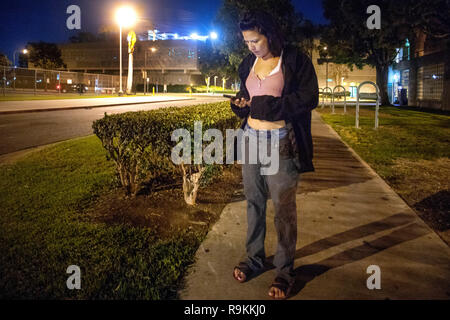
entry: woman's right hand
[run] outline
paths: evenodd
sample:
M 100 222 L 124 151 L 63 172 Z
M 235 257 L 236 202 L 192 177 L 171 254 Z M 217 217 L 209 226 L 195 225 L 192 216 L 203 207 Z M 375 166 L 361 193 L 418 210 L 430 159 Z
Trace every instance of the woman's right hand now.
M 231 103 L 232 103 L 237 106 L 241 108 L 243 108 L 247 106 L 250 106 L 250 101 L 245 99 L 245 98 L 238 98 L 234 99 L 231 99 Z

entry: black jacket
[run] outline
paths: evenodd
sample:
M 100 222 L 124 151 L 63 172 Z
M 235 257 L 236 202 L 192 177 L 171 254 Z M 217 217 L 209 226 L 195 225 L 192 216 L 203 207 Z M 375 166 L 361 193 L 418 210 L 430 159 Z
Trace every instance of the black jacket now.
M 294 47 L 285 47 L 283 51 L 282 62 L 282 70 L 284 77 L 284 86 L 281 97 L 277 97 L 265 95 L 261 96 L 253 96 L 250 107 L 240 108 L 231 103 L 231 107 L 234 113 L 241 118 L 245 118 L 241 126 L 242 130 L 245 126 L 249 115 L 255 119 L 272 121 L 283 120 L 292 124 L 295 133 L 295 137 L 299 151 L 300 173 L 314 171 L 314 167 L 312 162 L 313 154 L 313 147 L 311 131 L 311 110 L 317 107 L 319 99 L 319 95 L 317 78 L 314 67 L 309 57 Z M 251 52 L 241 63 L 238 69 L 239 76 L 241 81 L 241 90 L 235 95 L 239 98 L 243 97 L 248 100 L 251 99 L 245 85 L 246 80 L 256 58 Z

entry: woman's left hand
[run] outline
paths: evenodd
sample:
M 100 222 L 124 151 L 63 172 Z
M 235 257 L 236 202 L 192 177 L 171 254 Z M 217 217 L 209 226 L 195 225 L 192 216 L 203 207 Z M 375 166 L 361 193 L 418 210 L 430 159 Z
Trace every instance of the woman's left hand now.
M 237 106 L 241 108 L 243 108 L 247 106 L 249 106 L 250 108 L 251 100 L 247 100 L 244 98 L 239 98 L 241 99 L 236 99 L 232 100 L 232 103 Z

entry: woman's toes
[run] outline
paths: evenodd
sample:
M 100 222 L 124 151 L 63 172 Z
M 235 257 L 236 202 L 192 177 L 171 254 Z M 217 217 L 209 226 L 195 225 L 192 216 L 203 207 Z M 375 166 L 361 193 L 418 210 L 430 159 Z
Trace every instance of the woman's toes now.
M 236 269 L 234 275 L 236 276 L 234 277 L 238 279 L 238 281 L 243 282 L 245 279 L 245 275 L 244 273 L 239 271 L 240 270 Z
M 274 287 L 272 287 L 269 292 L 269 296 L 274 297 L 272 298 L 277 298 L 278 292 L 277 292 L 278 290 Z
M 270 296 L 276 299 L 284 299 L 285 297 L 284 292 L 278 288 L 272 287 L 269 291 L 269 296 Z

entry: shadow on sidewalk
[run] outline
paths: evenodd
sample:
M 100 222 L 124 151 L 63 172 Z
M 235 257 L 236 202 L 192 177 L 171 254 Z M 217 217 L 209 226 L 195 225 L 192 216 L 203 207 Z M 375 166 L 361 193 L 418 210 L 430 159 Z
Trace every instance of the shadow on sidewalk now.
M 331 269 L 339 267 L 363 259 L 404 242 L 416 239 L 430 233 L 428 229 L 418 223 L 411 223 L 416 219 L 412 216 L 407 214 L 399 213 L 387 218 L 340 233 L 327 238 L 322 239 L 306 246 L 296 251 L 295 259 L 297 259 L 323 251 L 335 246 L 339 245 L 383 231 L 402 226 L 391 233 L 371 241 L 363 241 L 363 244 L 358 246 L 341 252 L 314 264 L 304 265 L 299 267 L 294 270 L 296 274 L 296 281 L 291 294 L 293 296 L 297 295 L 305 286 L 309 282 Z M 269 256 L 267 260 L 270 265 L 273 261 L 274 256 Z M 269 270 L 274 268 L 272 265 Z
M 297 193 L 305 193 L 318 192 L 324 190 L 348 186 L 354 184 L 362 183 L 372 179 L 373 177 L 365 166 L 350 152 L 345 144 L 339 139 L 318 135 L 313 136 L 314 146 L 314 161 L 315 171 L 302 174 Z

